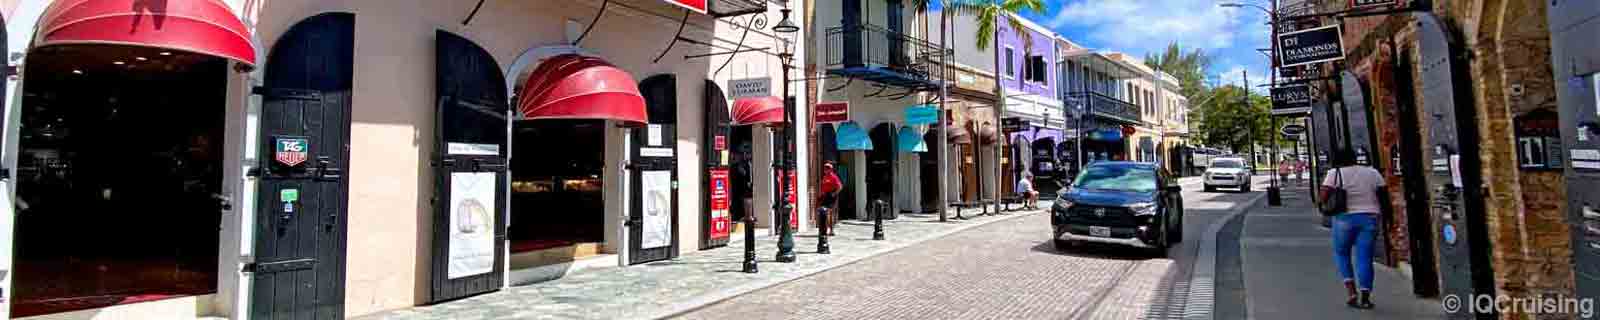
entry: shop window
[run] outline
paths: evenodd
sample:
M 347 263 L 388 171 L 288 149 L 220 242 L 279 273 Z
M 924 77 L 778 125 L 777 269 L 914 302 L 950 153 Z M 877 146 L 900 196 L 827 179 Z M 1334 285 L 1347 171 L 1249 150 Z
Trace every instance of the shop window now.
M 27 86 L 20 110 L 21 123 L 16 187 L 16 235 L 13 273 L 12 316 L 23 317 L 216 292 L 223 178 L 228 62 L 222 58 L 131 46 L 95 45 L 41 48 L 28 55 Z
M 1014 50 L 1011 46 L 1004 47 L 1005 67 L 1005 74 L 1008 79 L 1015 78 L 1015 55 Z

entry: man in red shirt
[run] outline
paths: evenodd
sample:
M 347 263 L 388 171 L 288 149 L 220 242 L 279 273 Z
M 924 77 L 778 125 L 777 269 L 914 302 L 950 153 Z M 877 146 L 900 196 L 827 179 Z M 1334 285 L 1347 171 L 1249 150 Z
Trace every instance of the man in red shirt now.
M 834 233 L 832 227 L 837 218 L 836 209 L 838 194 L 842 187 L 842 183 L 835 170 L 834 165 L 831 161 L 824 163 L 819 188 L 821 192 L 821 199 L 819 208 L 823 210 L 820 214 L 819 223 L 819 227 L 823 227 L 830 236 Z

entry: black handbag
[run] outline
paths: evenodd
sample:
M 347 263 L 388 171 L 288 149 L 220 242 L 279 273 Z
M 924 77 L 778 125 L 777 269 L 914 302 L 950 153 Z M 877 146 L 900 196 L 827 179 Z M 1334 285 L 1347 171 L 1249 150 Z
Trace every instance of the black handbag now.
M 1334 216 L 1345 213 L 1348 209 L 1347 199 L 1348 195 L 1344 187 L 1342 180 L 1342 171 L 1336 167 L 1335 173 L 1338 186 L 1328 192 L 1322 202 L 1318 204 L 1318 208 L 1323 216 Z

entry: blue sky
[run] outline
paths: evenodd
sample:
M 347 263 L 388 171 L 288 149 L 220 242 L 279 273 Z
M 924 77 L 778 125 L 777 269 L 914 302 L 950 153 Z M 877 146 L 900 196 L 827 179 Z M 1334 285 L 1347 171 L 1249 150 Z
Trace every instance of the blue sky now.
M 1047 12 L 1023 14 L 1027 18 L 1050 28 L 1074 42 L 1098 50 L 1119 51 L 1142 57 L 1148 52 L 1159 52 L 1175 40 L 1187 50 L 1198 47 L 1213 55 L 1213 64 L 1209 73 L 1215 83 L 1240 83 L 1244 69 L 1249 71 L 1251 87 L 1268 82 L 1269 65 L 1264 55 L 1255 49 L 1269 47 L 1270 30 L 1265 23 L 1265 13 L 1255 8 L 1221 8 L 1218 3 L 1235 1 L 1267 6 L 1265 0 L 1046 0 Z

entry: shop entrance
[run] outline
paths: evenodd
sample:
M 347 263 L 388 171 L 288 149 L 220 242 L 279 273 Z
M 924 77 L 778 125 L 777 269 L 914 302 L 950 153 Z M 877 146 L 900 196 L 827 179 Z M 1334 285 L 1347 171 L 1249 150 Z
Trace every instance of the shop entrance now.
M 28 55 L 25 93 L 19 108 L 21 121 L 17 174 L 15 253 L 12 316 L 21 317 L 212 293 L 217 290 L 218 228 L 222 214 L 223 150 L 228 61 L 218 57 L 144 47 L 113 45 L 75 45 L 38 48 Z
M 640 82 L 639 90 L 645 101 L 649 122 L 644 128 L 632 128 L 630 180 L 631 184 L 628 221 L 629 265 L 675 258 L 678 253 L 676 242 L 678 238 L 677 221 L 678 217 L 676 155 L 677 138 L 676 134 L 677 90 L 675 75 L 667 74 L 649 77 Z
M 865 167 L 866 181 L 866 200 L 869 210 L 874 202 L 881 200 L 890 205 L 890 217 L 899 212 L 897 208 L 892 208 L 894 204 L 894 180 L 895 164 L 897 156 L 894 125 L 889 123 L 882 123 L 870 130 L 869 134 L 872 144 L 875 148 L 866 152 L 867 162 Z M 870 212 L 865 216 L 860 218 L 871 218 Z
M 467 39 L 444 31 L 436 31 L 436 75 L 437 109 L 436 141 L 434 159 L 436 184 L 434 212 L 431 253 L 430 302 L 439 302 L 497 290 L 504 285 L 503 267 L 506 238 L 506 199 L 508 142 L 506 129 L 509 124 L 509 108 L 504 85 L 504 76 L 490 54 Z
M 514 153 L 511 159 L 511 171 L 513 175 L 509 233 L 512 270 L 568 262 L 598 255 L 604 239 L 603 171 L 606 121 L 586 119 L 541 119 L 516 121 L 513 126 Z
M 343 317 L 348 189 L 347 165 L 349 157 L 350 118 L 354 57 L 354 14 L 328 13 L 311 17 L 295 25 L 279 39 L 269 57 L 263 87 L 254 88 L 262 100 L 258 149 L 261 166 L 253 175 L 259 176 L 254 229 L 255 261 L 244 268 L 252 280 L 249 311 L 252 319 L 338 319 Z

